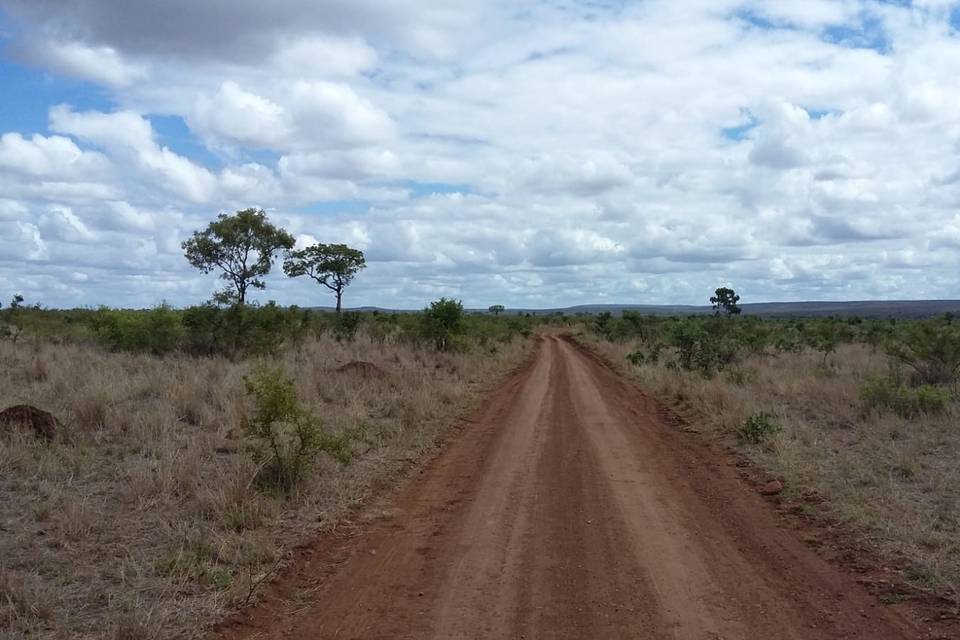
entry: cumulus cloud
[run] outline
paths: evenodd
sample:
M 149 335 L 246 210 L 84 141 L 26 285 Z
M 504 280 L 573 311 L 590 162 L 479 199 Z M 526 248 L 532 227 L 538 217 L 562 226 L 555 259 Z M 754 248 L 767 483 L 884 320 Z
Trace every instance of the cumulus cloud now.
M 18 133 L 6 133 L 0 137 L 0 169 L 35 177 L 50 177 L 93 176 L 101 173 L 108 167 L 108 161 L 103 155 L 96 152 L 81 150 L 71 139 L 61 136 L 45 136 L 36 134 L 28 139 Z
M 0 241 L 5 276 L 35 283 L 56 304 L 102 303 L 106 292 L 129 304 L 150 304 L 167 295 L 179 303 L 207 297 L 215 284 L 189 270 L 178 243 L 220 211 L 260 205 L 302 241 L 347 242 L 366 250 L 370 267 L 352 287 L 356 303 L 421 307 L 429 296 L 454 295 L 481 306 L 495 302 L 547 306 L 591 301 L 700 302 L 719 282 L 733 284 L 746 299 L 955 296 L 960 194 L 960 92 L 954 80 L 960 41 L 950 21 L 954 4 L 933 0 L 903 4 L 864 0 L 659 0 L 623 4 L 568 1 L 524 5 L 499 2 L 308 2 L 304 0 L 123 3 L 112 0 L 0 1 L 17 28 L 10 49 L 40 71 L 86 79 L 107 89 L 112 108 L 101 110 L 51 104 L 47 131 L 24 131 L 0 122 L 0 219 L 11 232 Z M 302 282 L 276 277 L 266 296 L 290 303 L 317 295 Z M 160 117 L 184 123 L 187 133 L 177 138 L 156 123 Z
M 177 195 L 191 202 L 207 202 L 216 187 L 216 178 L 209 170 L 157 143 L 150 122 L 138 114 L 124 111 L 111 113 L 89 112 L 75 112 L 63 104 L 50 109 L 50 126 L 53 131 L 74 136 L 80 139 L 105 148 L 121 158 L 132 160 L 141 173 L 145 174 Z
M 146 76 L 146 69 L 141 66 L 129 63 L 111 46 L 91 46 L 75 41 L 50 42 L 39 45 L 34 45 L 25 52 L 26 57 L 42 64 L 57 72 L 101 84 L 117 87 L 127 86 L 136 80 Z

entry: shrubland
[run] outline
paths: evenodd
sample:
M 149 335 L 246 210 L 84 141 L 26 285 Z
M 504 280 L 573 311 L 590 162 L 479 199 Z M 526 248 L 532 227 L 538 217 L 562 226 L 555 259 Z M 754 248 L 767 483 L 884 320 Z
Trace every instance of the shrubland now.
M 682 318 L 657 318 L 625 312 L 622 317 L 598 317 L 586 325 L 583 335 L 614 362 L 618 362 L 649 391 L 687 418 L 692 427 L 723 435 L 765 471 L 785 481 L 786 495 L 802 510 L 842 522 L 919 589 L 958 601 L 960 594 L 960 467 L 956 462 L 960 444 L 957 375 L 960 368 L 960 325 L 948 317 L 918 321 L 842 319 L 766 319 L 728 314 Z
M 379 484 L 388 483 L 411 461 L 427 453 L 482 391 L 525 357 L 536 318 L 459 314 L 457 321 L 436 323 L 425 314 L 357 313 L 330 314 L 307 309 L 246 305 L 175 308 L 165 305 L 149 310 L 85 309 L 65 311 L 16 308 L 18 340 L 0 338 L 0 408 L 26 403 L 52 413 L 60 422 L 53 442 L 37 439 L 32 432 L 0 425 L 0 637 L 73 638 L 167 638 L 192 636 L 229 609 L 256 597 L 256 587 L 282 564 L 291 547 L 340 521 Z

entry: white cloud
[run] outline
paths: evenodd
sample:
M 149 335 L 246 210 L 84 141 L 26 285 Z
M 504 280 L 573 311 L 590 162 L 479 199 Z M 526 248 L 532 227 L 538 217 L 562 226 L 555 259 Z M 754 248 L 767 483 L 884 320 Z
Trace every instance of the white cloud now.
M 80 42 L 50 42 L 32 52 L 29 56 L 44 64 L 53 70 L 71 76 L 101 84 L 117 87 L 127 86 L 137 80 L 144 78 L 147 74 L 143 67 L 126 62 L 115 48 L 108 46 L 89 46 Z
M 339 77 L 350 77 L 373 68 L 378 60 L 376 50 L 359 37 L 321 37 L 314 35 L 281 44 L 274 57 L 274 61 L 280 72 L 286 75 L 305 77 L 315 76 L 320 78 Z
M 332 82 L 296 80 L 277 87 L 273 99 L 243 89 L 234 81 L 224 82 L 213 95 L 199 95 L 189 119 L 192 126 L 213 144 L 288 151 L 323 148 L 338 148 L 389 143 L 394 137 L 394 126 L 389 116 L 347 85 Z
M 121 159 L 132 160 L 139 172 L 161 184 L 178 196 L 188 201 L 200 203 L 209 201 L 216 188 L 216 177 L 207 169 L 157 143 L 150 122 L 138 114 L 124 111 L 112 113 L 90 112 L 75 112 L 63 104 L 50 109 L 50 128 L 56 132 L 71 135 L 90 143 L 106 148 Z
M 288 139 L 291 133 L 287 115 L 283 107 L 265 98 L 245 91 L 231 80 L 223 83 L 213 96 L 200 95 L 190 121 L 195 129 L 214 140 L 220 139 L 233 144 L 262 148 L 275 146 L 283 140 Z
M 366 250 L 370 266 L 350 293 L 355 302 L 420 307 L 426 296 L 453 295 L 478 301 L 551 305 L 599 300 L 700 303 L 719 282 L 731 282 L 749 298 L 960 296 L 955 280 L 960 176 L 960 91 L 954 79 L 960 51 L 945 2 L 915 2 L 913 7 L 855 0 L 797 2 L 744 0 L 656 0 L 619 6 L 571 1 L 525 5 L 471 2 L 323 3 L 237 1 L 224 13 L 213 4 L 172 0 L 146 9 L 99 0 L 40 3 L 10 0 L 12 17 L 30 40 L 60 46 L 58 55 L 22 47 L 29 61 L 108 86 L 116 106 L 110 113 L 54 107 L 48 132 L 0 135 L 0 219 L 16 231 L 18 241 L 0 243 L 0 259 L 43 260 L 43 272 L 18 270 L 68 302 L 101 302 L 105 291 L 149 305 L 160 290 L 193 302 L 206 297 L 215 285 L 188 269 L 178 243 L 219 211 L 261 205 L 301 240 L 349 242 Z M 293 303 L 318 294 L 303 283 L 276 277 L 267 296 Z M 183 118 L 194 137 L 172 133 L 151 122 L 153 114 Z
M 69 138 L 58 136 L 47 137 L 37 134 L 28 139 L 17 133 L 6 133 L 0 137 L 0 169 L 36 177 L 66 177 L 89 176 L 100 174 L 108 168 L 108 161 L 102 154 L 82 150 Z

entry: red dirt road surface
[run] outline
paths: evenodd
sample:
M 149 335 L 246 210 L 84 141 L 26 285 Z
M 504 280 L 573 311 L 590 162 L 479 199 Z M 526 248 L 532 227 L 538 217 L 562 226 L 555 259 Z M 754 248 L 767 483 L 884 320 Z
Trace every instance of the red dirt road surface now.
M 449 445 L 395 496 L 390 511 L 350 535 L 334 534 L 309 549 L 260 604 L 220 626 L 216 638 L 354 639 L 359 638 L 632 638 L 693 640 L 857 638 L 879 640 L 929 637 L 925 631 L 866 592 L 853 576 L 821 559 L 739 475 L 729 461 L 674 427 L 654 402 L 582 348 L 558 335 L 544 336 L 528 364 L 494 391 Z

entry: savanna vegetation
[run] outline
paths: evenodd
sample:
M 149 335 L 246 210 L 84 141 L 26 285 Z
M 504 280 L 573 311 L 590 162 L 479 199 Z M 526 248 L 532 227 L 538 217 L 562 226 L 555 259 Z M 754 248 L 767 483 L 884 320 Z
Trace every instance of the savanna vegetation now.
M 742 314 L 735 291 L 720 287 L 710 299 L 713 315 L 659 318 L 629 312 L 581 317 L 515 315 L 496 303 L 484 313 L 468 313 L 459 300 L 439 298 L 418 313 L 350 312 L 341 302 L 366 265 L 362 251 L 338 243 L 296 248 L 292 235 L 271 223 L 264 211 L 248 209 L 215 220 L 182 243 L 186 260 L 202 272 L 216 275 L 225 285 L 207 303 L 180 309 L 163 303 L 151 309 L 44 309 L 25 291 L 0 308 L 0 408 L 21 407 L 11 415 L 0 414 L 0 637 L 145 639 L 195 636 L 230 609 L 256 599 L 258 587 L 281 567 L 291 547 L 340 521 L 373 490 L 434 447 L 448 426 L 497 378 L 523 360 L 537 325 L 586 323 L 583 335 L 694 424 L 728 437 L 760 466 L 785 481 L 786 493 L 808 509 L 849 524 L 922 590 L 960 596 L 960 512 L 956 392 L 960 367 L 960 324 L 948 317 L 919 321 L 840 319 L 766 319 Z M 287 277 L 310 279 L 335 300 L 335 310 L 251 302 L 250 293 L 267 288 L 267 276 L 278 263 Z
M 232 608 L 257 598 L 257 588 L 280 568 L 292 547 L 338 522 L 368 496 L 374 485 L 398 476 L 409 462 L 427 453 L 480 393 L 525 357 L 536 318 L 466 313 L 458 300 L 440 299 L 420 313 L 356 313 L 340 308 L 345 289 L 365 266 L 362 252 L 336 243 L 293 250 L 293 239 L 258 210 L 222 216 L 184 242 L 185 258 L 204 273 L 216 273 L 227 285 L 206 304 L 185 308 L 48 310 L 17 294 L 0 312 L 0 408 L 29 405 L 40 413 L 0 414 L 0 637 L 152 639 L 193 636 Z M 289 277 L 307 276 L 335 294 L 337 312 L 250 302 L 249 293 L 267 287 L 266 276 L 282 257 Z M 29 421 L 48 415 L 50 423 L 43 432 Z
M 960 469 L 956 462 L 960 444 L 957 396 L 960 367 L 960 324 L 950 316 L 921 320 L 838 318 L 764 318 L 740 315 L 735 292 L 720 288 L 712 298 L 714 316 L 655 317 L 626 312 L 618 317 L 603 313 L 588 322 L 584 336 L 666 404 L 686 416 L 691 427 L 722 435 L 785 486 L 785 497 L 797 502 L 799 510 L 844 523 L 901 575 L 923 591 L 960 601 Z

